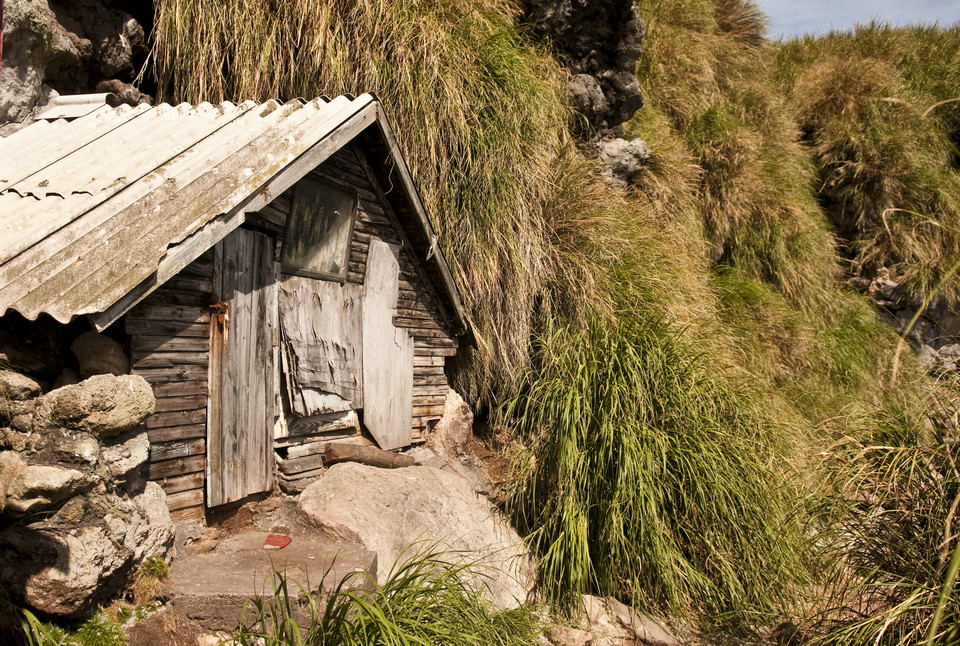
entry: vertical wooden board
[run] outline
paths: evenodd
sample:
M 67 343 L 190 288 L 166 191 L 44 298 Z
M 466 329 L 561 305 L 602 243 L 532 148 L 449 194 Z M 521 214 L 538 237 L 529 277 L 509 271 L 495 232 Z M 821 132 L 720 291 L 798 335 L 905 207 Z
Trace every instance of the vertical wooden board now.
M 284 276 L 279 293 L 280 322 L 292 377 L 298 387 L 334 394 L 351 403 L 351 408 L 362 408 L 362 290 L 361 286 L 294 276 Z M 318 410 L 307 410 L 300 414 L 310 415 L 326 412 Z
M 272 239 L 259 233 L 239 228 L 222 241 L 219 283 L 221 299 L 229 303 L 226 321 L 211 323 L 216 329 L 212 337 L 219 346 L 212 349 L 211 412 L 208 430 L 208 505 L 216 506 L 241 499 L 252 494 L 272 489 L 273 481 L 272 447 L 274 412 L 273 344 L 276 303 L 276 273 Z
M 398 248 L 377 240 L 372 240 L 367 261 L 363 303 L 363 357 L 364 423 L 382 449 L 389 450 L 409 445 L 411 441 L 412 419 L 414 341 L 405 330 L 396 328 L 393 324 L 399 289 L 399 265 L 397 257 Z

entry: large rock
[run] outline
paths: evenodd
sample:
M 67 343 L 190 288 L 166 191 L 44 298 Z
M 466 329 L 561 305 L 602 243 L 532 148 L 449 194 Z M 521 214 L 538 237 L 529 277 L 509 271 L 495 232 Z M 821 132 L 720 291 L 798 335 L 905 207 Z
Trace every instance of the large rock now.
M 105 476 L 117 481 L 137 481 L 140 469 L 147 463 L 149 456 L 150 443 L 146 430 L 138 432 L 133 432 L 119 438 L 115 441 L 102 447 L 100 460 Z
M 642 98 L 635 72 L 637 61 L 640 55 L 645 26 L 640 17 L 634 0 L 526 0 L 526 20 L 532 24 L 535 32 L 547 38 L 569 66 L 573 76 L 567 86 L 574 108 L 584 115 L 595 132 L 613 128 L 627 121 L 642 104 Z
M 71 345 L 71 349 L 78 361 L 80 379 L 86 379 L 92 376 L 102 374 L 124 375 L 130 372 L 130 364 L 122 347 L 113 339 L 106 335 L 93 331 L 89 331 L 80 335 Z
M 443 415 L 430 434 L 426 444 L 413 447 L 405 452 L 416 460 L 416 464 L 438 468 L 455 472 L 467 480 L 478 494 L 490 495 L 494 488 L 483 466 L 470 445 L 470 441 L 473 435 L 473 413 L 469 406 L 457 392 L 449 388 L 445 400 Z
M 61 26 L 46 0 L 4 0 L 3 49 L 2 65 L 0 69 L 0 123 L 23 121 L 31 112 L 34 106 L 42 96 L 43 84 L 49 73 L 78 59 L 78 52 Z
M 76 470 L 50 465 L 29 465 L 21 469 L 10 482 L 6 491 L 6 504 L 3 512 L 8 516 L 20 517 L 30 513 L 43 510 L 78 493 L 89 489 L 96 483 L 96 479 L 90 475 Z
M 173 531 L 163 491 L 157 483 L 147 483 L 142 493 L 134 498 L 119 497 L 111 494 L 95 495 L 76 500 L 84 503 L 80 508 L 81 524 L 76 524 L 77 514 L 66 520 L 59 514 L 48 520 L 30 524 L 0 539 L 0 582 L 19 602 L 45 614 L 66 618 L 75 617 L 120 594 L 129 587 L 139 564 L 144 558 L 156 554 L 166 557 L 172 544 Z
M 353 463 L 334 464 L 314 483 L 308 486 L 300 496 L 300 510 L 309 521 L 327 534 L 340 539 L 359 542 L 378 555 L 379 578 L 382 583 L 393 567 L 420 549 L 442 549 L 466 553 L 465 559 L 479 563 L 485 596 L 500 608 L 515 606 L 526 599 L 535 582 L 535 574 L 530 557 L 521 539 L 486 498 L 478 496 L 468 481 L 456 474 L 425 466 L 387 470 Z
M 108 438 L 132 429 L 144 421 L 155 409 L 155 400 L 151 387 L 142 377 L 131 375 L 96 375 L 76 385 L 70 385 L 51 391 L 39 399 L 34 415 L 34 430 L 40 430 L 46 428 L 63 427 L 84 431 L 101 438 Z

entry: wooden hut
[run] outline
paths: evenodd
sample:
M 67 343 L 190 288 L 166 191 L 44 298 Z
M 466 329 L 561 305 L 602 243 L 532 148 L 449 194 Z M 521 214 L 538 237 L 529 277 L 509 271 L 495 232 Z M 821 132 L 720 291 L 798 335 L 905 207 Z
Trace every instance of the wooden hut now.
M 368 436 L 386 451 L 421 441 L 442 412 L 446 388 L 445 359 L 455 354 L 465 323 L 458 292 L 381 105 L 372 94 L 308 101 L 109 107 L 101 96 L 71 97 L 26 128 L 0 141 L 0 314 L 12 309 L 31 321 L 44 314 L 64 323 L 86 316 L 96 330 L 108 329 L 127 343 L 133 373 L 141 375 L 155 388 L 156 413 L 146 421 L 151 443 L 149 477 L 163 485 L 175 519 L 203 519 L 204 511 L 274 489 L 276 474 L 288 485 L 319 474 L 326 442 Z

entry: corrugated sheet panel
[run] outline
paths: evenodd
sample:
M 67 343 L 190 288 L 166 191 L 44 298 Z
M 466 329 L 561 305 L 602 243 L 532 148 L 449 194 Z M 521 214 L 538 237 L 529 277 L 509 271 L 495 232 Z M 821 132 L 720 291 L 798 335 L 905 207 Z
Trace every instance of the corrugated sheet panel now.
M 166 252 L 217 217 L 236 208 L 309 149 L 355 117 L 375 99 L 369 95 L 324 100 L 210 105 L 103 107 L 73 121 L 40 121 L 0 141 L 0 314 L 12 308 L 32 320 L 44 312 L 64 323 L 79 314 L 101 313 L 153 274 Z

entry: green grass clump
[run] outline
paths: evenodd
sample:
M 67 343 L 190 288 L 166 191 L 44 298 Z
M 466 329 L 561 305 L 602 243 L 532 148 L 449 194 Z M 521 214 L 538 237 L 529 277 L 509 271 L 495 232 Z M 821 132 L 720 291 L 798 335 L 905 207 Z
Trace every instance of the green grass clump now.
M 691 608 L 741 624 L 775 615 L 793 587 L 807 580 L 810 562 L 805 560 L 797 492 L 780 466 L 778 432 L 744 393 L 731 391 L 721 375 L 723 369 L 691 354 L 683 342 L 663 321 L 654 319 L 613 329 L 593 324 L 586 331 L 558 320 L 539 338 L 537 359 L 527 389 L 508 405 L 508 416 L 531 448 L 519 458 L 517 480 L 506 504 L 541 556 L 541 578 L 548 597 L 572 603 L 571 595 L 586 592 L 613 594 L 638 606 L 666 607 L 679 613 Z
M 837 552 L 833 561 L 838 564 L 832 588 L 836 605 L 825 612 L 819 643 L 847 646 L 868 643 L 902 646 L 909 644 L 960 644 L 960 593 L 956 586 L 960 555 L 956 516 L 960 502 L 960 450 L 956 444 L 957 431 L 956 420 L 921 415 L 911 401 L 906 407 L 894 405 L 842 438 L 826 456 L 839 498 L 844 504 L 832 509 L 837 516 L 820 540 Z
M 470 581 L 484 573 L 460 555 L 427 551 L 412 554 L 391 571 L 381 586 L 371 579 L 365 589 L 351 588 L 367 575 L 354 572 L 338 582 L 325 601 L 300 584 L 291 582 L 277 572 L 272 577 L 271 595 L 254 598 L 248 606 L 257 613 L 252 628 L 239 628 L 235 637 L 239 644 L 265 644 L 269 646 L 373 646 L 383 644 L 447 644 L 451 646 L 525 646 L 535 642 L 543 628 L 532 609 L 524 606 L 508 610 L 497 610 L 490 607 Z M 294 619 L 294 610 L 300 595 L 306 602 L 305 615 L 310 619 L 301 626 Z

